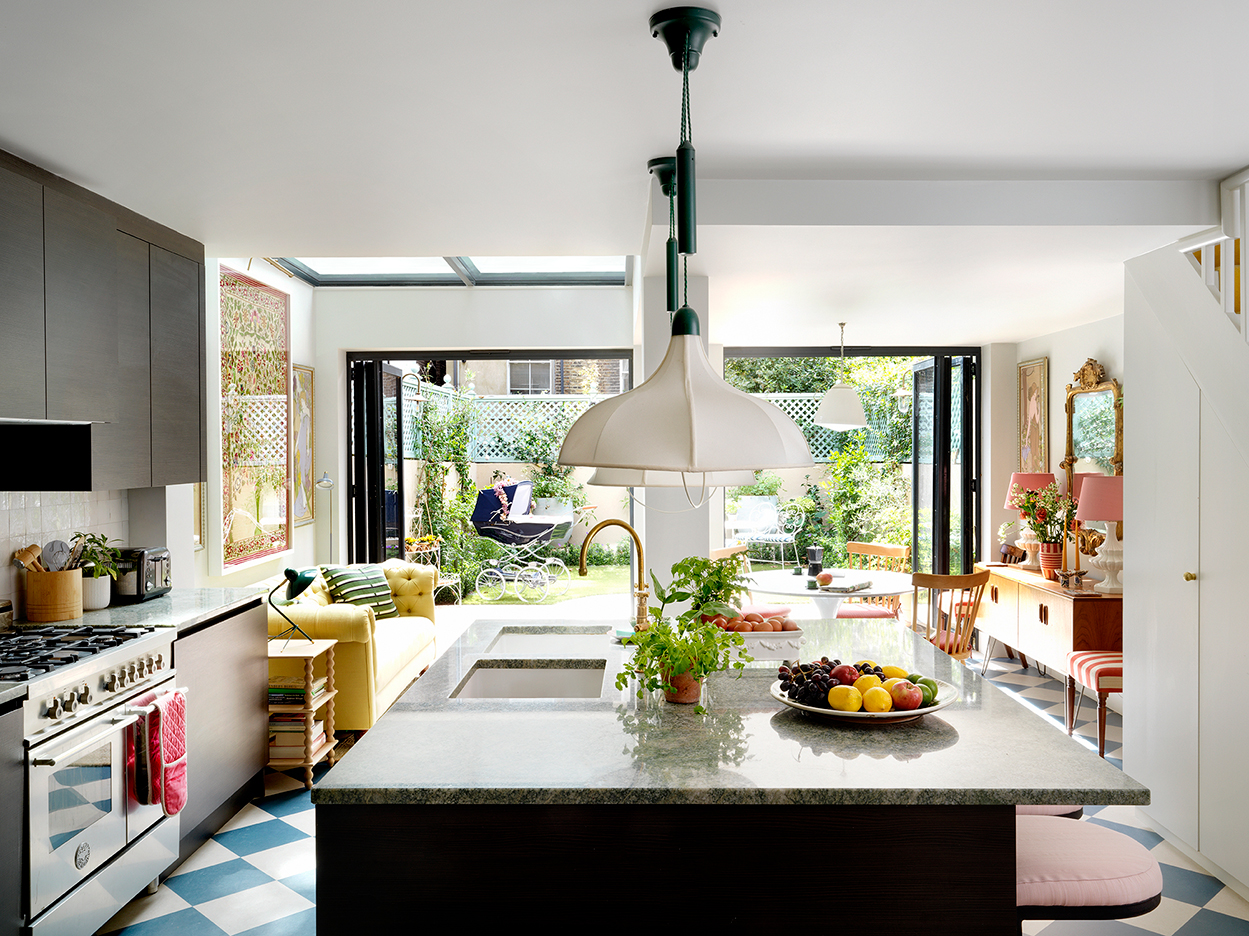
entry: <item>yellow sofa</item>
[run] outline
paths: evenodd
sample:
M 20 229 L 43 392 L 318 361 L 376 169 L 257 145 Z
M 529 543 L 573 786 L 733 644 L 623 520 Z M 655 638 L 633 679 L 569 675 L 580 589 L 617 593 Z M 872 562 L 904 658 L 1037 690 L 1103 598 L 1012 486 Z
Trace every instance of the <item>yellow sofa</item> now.
M 436 657 L 433 592 L 438 579 L 436 567 L 391 559 L 382 564 L 394 600 L 401 616 L 377 620 L 371 607 L 332 602 L 323 577 L 319 577 L 296 602 L 281 609 L 313 639 L 336 638 L 335 657 L 335 726 L 337 730 L 368 730 Z M 268 613 L 269 634 L 279 634 L 290 626 L 272 607 Z M 283 673 L 282 664 L 294 663 L 288 675 L 302 674 L 298 661 L 271 661 L 271 673 Z

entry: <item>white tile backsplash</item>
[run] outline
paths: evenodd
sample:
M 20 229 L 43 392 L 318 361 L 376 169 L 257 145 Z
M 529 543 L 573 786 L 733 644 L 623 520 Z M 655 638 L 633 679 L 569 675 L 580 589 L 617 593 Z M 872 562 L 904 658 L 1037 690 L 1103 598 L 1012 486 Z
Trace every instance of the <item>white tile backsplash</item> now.
M 126 490 L 85 492 L 0 492 L 0 598 L 12 599 L 17 613 L 21 612 L 25 572 L 11 564 L 14 551 L 32 543 L 42 546 L 54 539 L 70 540 L 76 531 L 100 533 L 128 545 L 128 494 Z

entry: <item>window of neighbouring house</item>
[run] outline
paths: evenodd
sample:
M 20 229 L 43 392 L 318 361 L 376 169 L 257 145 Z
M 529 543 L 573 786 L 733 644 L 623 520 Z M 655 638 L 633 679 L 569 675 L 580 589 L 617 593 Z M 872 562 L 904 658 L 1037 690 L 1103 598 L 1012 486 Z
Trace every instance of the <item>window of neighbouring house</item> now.
M 536 361 L 522 360 L 509 362 L 508 371 L 508 393 L 513 394 L 538 394 L 552 392 L 553 361 Z

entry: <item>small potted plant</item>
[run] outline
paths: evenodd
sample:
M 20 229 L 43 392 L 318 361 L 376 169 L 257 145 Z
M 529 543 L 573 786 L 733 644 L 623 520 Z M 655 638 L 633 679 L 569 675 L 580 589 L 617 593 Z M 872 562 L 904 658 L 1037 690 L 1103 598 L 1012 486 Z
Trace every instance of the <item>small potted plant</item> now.
M 733 618 L 740 614 L 741 600 L 749 595 L 750 583 L 745 571 L 744 553 L 737 553 L 717 560 L 698 557 L 688 557 L 677 562 L 671 567 L 672 579 L 667 589 L 662 587 L 652 571 L 651 576 L 656 599 L 660 602 L 659 615 L 668 604 L 690 601 L 690 609 L 706 621 L 718 614 Z
M 627 686 L 630 675 L 637 675 L 639 697 L 646 691 L 662 689 L 668 702 L 695 703 L 700 699 L 703 679 L 712 673 L 730 669 L 741 670 L 752 658 L 744 653 L 744 640 L 739 633 L 724 630 L 699 619 L 697 612 L 689 611 L 674 618 L 661 617 L 657 608 L 651 608 L 653 616 L 649 628 L 622 640 L 636 649 L 632 659 L 617 676 L 616 687 L 621 690 Z
M 82 589 L 84 610 L 98 610 L 108 607 L 111 597 L 111 581 L 117 579 L 117 563 L 120 558 L 120 550 L 108 544 L 121 540 L 111 540 L 103 534 L 76 532 L 73 537 L 73 548 L 71 552 L 77 567 L 81 567 L 83 571 Z
M 1062 564 L 1063 544 L 1075 515 L 1076 503 L 1071 497 L 1059 494 L 1056 480 L 1045 487 L 1033 490 L 1022 490 L 1017 483 L 1012 485 L 1008 503 L 1020 512 L 1020 518 L 1025 521 L 1040 542 L 1040 564 L 1045 577 L 1053 580 L 1057 579 L 1056 571 Z

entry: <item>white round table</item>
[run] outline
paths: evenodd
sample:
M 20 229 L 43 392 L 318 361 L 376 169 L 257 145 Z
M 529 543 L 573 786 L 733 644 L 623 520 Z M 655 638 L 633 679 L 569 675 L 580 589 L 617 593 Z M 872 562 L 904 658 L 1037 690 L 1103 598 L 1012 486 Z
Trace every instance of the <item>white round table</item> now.
M 822 620 L 836 618 L 839 606 L 844 598 L 892 597 L 910 593 L 912 589 L 911 573 L 874 570 L 844 569 L 825 569 L 834 575 L 833 585 L 843 585 L 868 580 L 872 583 L 870 587 L 850 593 L 837 593 L 807 588 L 807 582 L 811 580 L 806 574 L 794 575 L 791 570 L 777 570 L 757 571 L 749 573 L 752 591 L 770 595 L 778 595 L 790 597 L 808 597 L 812 599 Z

